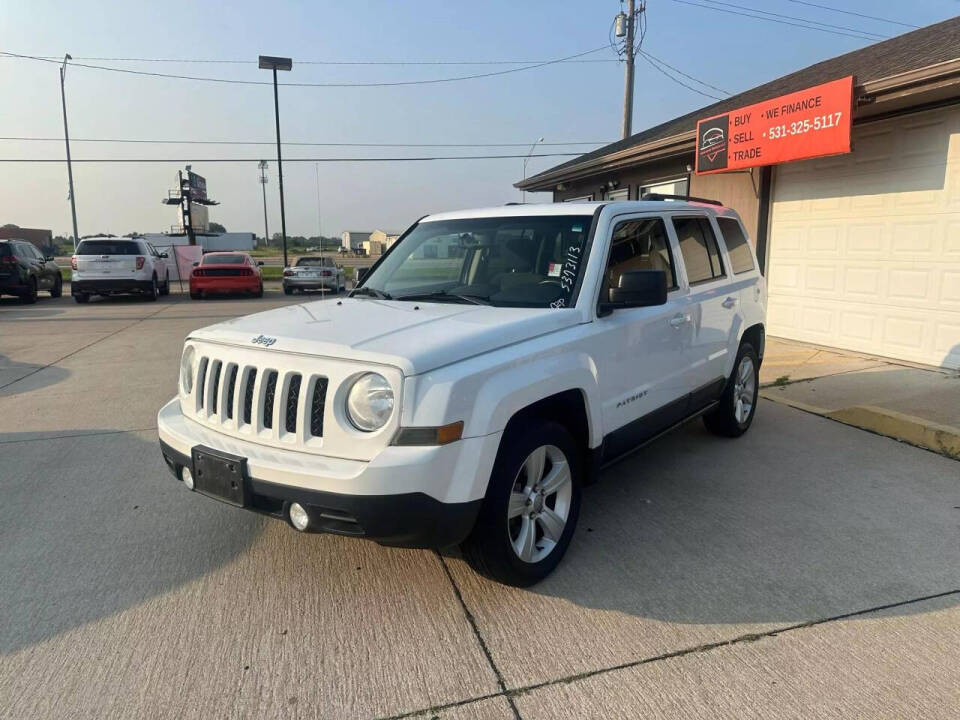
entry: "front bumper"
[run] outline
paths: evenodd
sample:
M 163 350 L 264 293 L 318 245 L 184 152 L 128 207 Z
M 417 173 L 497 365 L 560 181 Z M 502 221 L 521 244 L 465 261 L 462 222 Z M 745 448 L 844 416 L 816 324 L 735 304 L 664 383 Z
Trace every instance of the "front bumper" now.
M 311 530 L 371 539 L 381 544 L 406 547 L 439 548 L 459 543 L 470 533 L 481 506 L 501 433 L 477 438 L 469 438 L 441 447 L 387 447 L 370 462 L 334 458 L 261 445 L 219 434 L 183 416 L 177 398 L 162 408 L 157 418 L 161 450 L 170 471 L 179 479 L 182 467 L 193 468 L 193 448 L 201 446 L 246 459 L 245 491 L 248 501 L 244 508 L 286 520 L 289 503 L 298 502 L 308 510 Z
M 92 279 L 88 280 L 76 279 L 71 281 L 71 294 L 75 296 L 82 294 L 131 293 L 136 292 L 149 293 L 152 288 L 152 278 L 144 280 L 129 278 L 115 278 L 113 279 Z

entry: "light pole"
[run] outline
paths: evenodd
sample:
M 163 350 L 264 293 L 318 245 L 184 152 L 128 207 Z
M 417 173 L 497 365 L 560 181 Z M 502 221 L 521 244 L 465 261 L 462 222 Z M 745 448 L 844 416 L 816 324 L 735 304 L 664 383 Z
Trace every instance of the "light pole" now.
M 60 69 L 60 78 L 64 128 L 69 186 L 69 191 L 71 206 L 73 233 L 74 250 L 76 250 L 77 243 L 79 238 L 78 234 L 75 204 L 75 196 L 72 172 L 72 167 L 69 138 L 65 97 L 65 73 L 67 61 L 73 59 L 68 52 L 65 57 Z
M 266 186 L 268 179 L 266 175 L 267 166 L 267 161 L 261 160 L 258 165 L 261 172 L 259 179 L 260 184 L 262 185 L 263 197 L 264 222 L 265 234 L 265 245 L 269 248 L 269 239 L 268 222 L 266 198 Z
M 274 92 L 277 148 L 278 178 L 281 212 L 281 228 L 282 234 L 284 267 L 288 266 L 287 249 L 287 239 L 285 225 L 285 211 L 283 187 L 282 162 L 280 129 L 278 95 L 277 70 L 288 71 L 292 70 L 292 59 L 272 56 L 259 56 L 259 68 L 272 70 Z
M 544 141 L 544 137 L 540 137 L 532 144 L 529 151 L 527 155 L 524 159 L 523 166 L 523 179 L 526 179 L 527 164 L 537 144 L 538 144 Z M 526 201 L 526 192 L 524 189 L 522 197 L 524 202 Z

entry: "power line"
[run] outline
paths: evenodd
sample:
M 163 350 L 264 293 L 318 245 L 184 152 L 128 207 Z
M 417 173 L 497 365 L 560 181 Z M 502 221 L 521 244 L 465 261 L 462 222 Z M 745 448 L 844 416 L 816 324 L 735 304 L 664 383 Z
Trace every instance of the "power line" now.
M 565 153 L 544 153 L 529 155 L 521 154 L 480 155 L 419 156 L 409 157 L 363 157 L 359 158 L 343 157 L 308 158 L 284 158 L 284 162 L 415 162 L 459 160 L 520 159 L 530 157 L 536 158 L 545 157 L 564 157 L 579 156 L 583 153 L 573 152 Z M 218 163 L 259 163 L 261 158 L 252 157 L 250 158 L 81 158 L 72 158 L 72 163 L 177 163 L 181 164 Z M 65 163 L 65 158 L 0 158 L 0 163 Z
M 821 22 L 800 17 L 790 16 L 726 2 L 719 0 L 705 0 L 705 2 L 763 14 L 769 16 L 802 22 L 807 24 L 868 35 L 874 36 L 878 39 L 887 39 L 890 37 L 855 27 L 842 26 L 834 24 Z
M 449 147 L 495 148 L 500 147 L 527 147 L 528 143 L 369 143 L 284 141 L 281 145 L 288 146 L 336 147 L 390 147 L 394 148 Z M 204 140 L 131 139 L 125 138 L 71 138 L 71 142 L 150 144 L 219 145 L 275 145 L 275 141 Z M 51 141 L 62 142 L 63 137 L 0 136 L 0 141 Z M 553 146 L 605 145 L 612 141 L 549 142 L 539 143 L 540 145 Z
M 601 47 L 548 61 L 511 69 L 460 76 L 423 80 L 356 83 L 317 83 L 295 82 L 277 83 L 282 86 L 297 87 L 320 87 L 341 88 L 364 87 L 384 87 L 439 84 L 498 76 L 529 70 L 565 62 L 607 49 L 607 44 Z M 133 75 L 216 83 L 244 85 L 273 85 L 273 81 L 258 81 L 161 73 L 103 66 L 71 61 L 70 66 Z M 62 62 L 41 57 L 0 51 L 0 55 L 57 64 Z
M 638 49 L 638 53 L 645 56 L 654 61 L 664 66 L 686 78 L 698 83 L 699 84 L 727 95 L 731 94 L 730 92 L 710 84 L 686 73 L 658 58 L 642 50 Z
M 805 24 L 795 23 L 764 16 L 735 11 L 709 5 L 705 5 L 687 0 L 672 0 L 674 2 L 700 8 L 733 15 L 763 20 L 773 23 L 811 30 L 863 40 L 874 41 L 878 38 L 860 34 L 854 34 Z
M 297 60 L 297 65 L 342 66 L 415 66 L 516 65 L 537 64 L 551 61 L 545 60 L 530 59 L 526 60 L 491 60 L 483 61 L 427 60 Z M 258 61 L 252 60 L 200 58 L 159 58 L 125 57 L 73 56 L 73 60 L 96 62 L 126 62 L 188 64 L 221 64 L 256 65 Z M 580 63 L 616 63 L 618 59 L 609 58 L 605 59 L 571 59 L 563 62 Z M 53 55 L 35 55 L 37 59 L 62 62 L 62 57 Z
M 669 74 L 668 72 L 653 61 L 651 56 L 643 52 L 638 53 L 647 63 L 674 82 L 700 95 L 716 100 L 723 100 L 724 98 L 716 96 L 698 89 Z
M 790 2 L 835 12 L 898 25 L 918 29 L 920 26 L 910 24 L 898 21 L 837 8 L 825 5 L 822 5 L 802 0 L 787 0 Z

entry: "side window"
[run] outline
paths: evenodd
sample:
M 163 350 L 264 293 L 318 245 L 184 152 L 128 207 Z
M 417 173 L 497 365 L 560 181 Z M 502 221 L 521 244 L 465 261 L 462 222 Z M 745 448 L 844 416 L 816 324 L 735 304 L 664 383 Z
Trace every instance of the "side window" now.
M 608 287 L 618 288 L 621 275 L 627 271 L 647 269 L 662 270 L 666 273 L 668 289 L 675 289 L 677 285 L 676 274 L 673 266 L 664 219 L 657 217 L 649 217 L 624 221 L 617 224 L 614 229 L 611 241 L 611 248 L 605 278 Z
M 737 274 L 754 270 L 753 256 L 747 239 L 739 222 L 732 218 L 725 218 L 719 217 L 717 221 L 724 239 L 732 267 L 732 271 Z
M 689 283 L 692 285 L 723 277 L 724 273 L 715 237 L 708 219 L 704 217 L 673 218 L 673 220 Z

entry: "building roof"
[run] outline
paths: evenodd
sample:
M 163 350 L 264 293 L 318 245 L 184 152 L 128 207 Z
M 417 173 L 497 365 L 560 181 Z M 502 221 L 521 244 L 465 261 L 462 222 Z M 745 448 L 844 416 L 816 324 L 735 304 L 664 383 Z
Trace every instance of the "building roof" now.
M 956 17 L 818 63 L 637 133 L 627 138 L 597 149 L 518 182 L 515 186 L 529 189 L 554 180 L 554 175 L 615 153 L 694 131 L 698 120 L 847 76 L 853 75 L 857 86 L 960 58 L 960 17 Z

